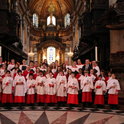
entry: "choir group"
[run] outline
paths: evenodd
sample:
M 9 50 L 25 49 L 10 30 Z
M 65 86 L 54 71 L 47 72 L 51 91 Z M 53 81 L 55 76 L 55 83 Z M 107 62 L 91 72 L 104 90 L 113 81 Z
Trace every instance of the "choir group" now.
M 12 102 L 13 103 L 17 103 L 21 105 L 23 103 L 32 104 L 33 107 L 35 102 L 40 103 L 48 103 L 46 104 L 53 103 L 58 103 L 58 107 L 59 107 L 59 103 L 66 103 L 70 105 L 78 105 L 81 99 L 84 108 L 85 103 L 91 103 L 94 101 L 95 106 L 96 105 L 104 105 L 104 96 L 107 92 L 108 96 L 108 104 L 113 105 L 117 105 L 118 103 L 118 93 L 120 89 L 119 81 L 115 78 L 115 74 L 111 74 L 109 71 L 107 76 L 106 77 L 104 70 L 99 71 L 101 70 L 100 69 L 97 65 L 96 60 L 91 63 L 90 63 L 89 59 L 85 60 L 85 64 L 81 64 L 81 60 L 79 58 L 78 60 L 73 62 L 73 66 L 69 65 L 67 61 L 60 66 L 59 67 L 58 62 L 57 60 L 50 65 L 47 64 L 47 60 L 44 60 L 44 62 L 41 67 L 38 67 L 38 62 L 36 61 L 37 62 L 30 61 L 29 65 L 26 64 L 26 60 L 22 60 L 22 65 L 18 65 L 15 61 L 16 60 L 12 59 L 10 64 L 6 66 L 6 64 L 2 61 L 2 57 L 0 57 L 0 100 L 2 103 L 6 103 L 8 108 L 10 108 Z

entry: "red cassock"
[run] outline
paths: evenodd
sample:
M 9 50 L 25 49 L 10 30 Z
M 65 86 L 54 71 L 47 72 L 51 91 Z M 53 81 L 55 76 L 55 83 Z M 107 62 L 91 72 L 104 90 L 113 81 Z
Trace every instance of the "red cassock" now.
M 81 83 L 82 95 L 82 102 L 92 102 L 92 94 L 91 90 L 93 89 L 93 85 L 92 78 L 89 76 L 88 76 L 81 77 L 84 79 L 81 79 Z
M 15 93 L 14 102 L 17 103 L 25 103 L 25 95 L 26 91 L 27 87 L 26 89 L 26 84 L 24 76 L 21 76 L 17 75 L 14 80 L 14 85 Z M 18 82 L 22 82 L 23 83 L 19 85 Z
M 14 73 L 13 80 L 17 74 L 18 73 Z
M 117 105 L 118 103 L 118 93 L 120 89 L 121 91 L 120 86 L 120 85 L 117 79 L 110 79 L 107 84 L 108 94 L 108 104 L 113 104 Z M 117 94 L 116 95 L 116 93 L 117 93 Z
M 37 98 L 37 103 L 41 103 L 39 102 L 44 103 L 45 103 L 46 95 L 46 77 L 44 76 L 38 76 L 36 79 L 36 84 Z M 40 87 L 40 83 L 43 83 L 42 87 L 41 85 Z
M 55 79 L 57 77 L 58 73 L 59 72 L 55 72 L 54 77 Z
M 69 80 L 68 83 L 68 95 L 67 104 L 78 104 L 79 103 L 78 100 L 78 92 L 79 88 L 78 81 L 76 78 L 73 78 Z M 75 87 L 73 90 L 72 87 Z
M 35 80 L 33 78 L 32 80 L 28 79 L 27 82 L 28 89 L 27 92 L 27 104 L 31 104 L 30 103 L 34 104 L 35 102 Z
M 46 103 L 57 103 L 57 99 L 56 92 L 57 88 L 56 79 L 54 78 L 48 78 L 47 80 L 46 91 L 47 89 L 46 94 L 47 94 L 46 99 Z
M 25 78 L 26 80 L 26 77 L 29 73 L 26 69 L 23 73 L 23 75 Z
M 108 94 L 108 104 L 113 104 L 118 105 L 118 95 L 114 94 Z
M 13 103 L 13 97 L 12 90 L 13 78 L 11 77 L 5 77 L 3 80 L 2 86 L 3 92 L 2 99 L 2 103 Z M 7 82 L 12 82 L 10 84 Z
M 104 105 L 104 95 L 95 95 L 95 99 L 94 104 Z
M 66 76 L 62 75 L 58 75 L 56 79 L 57 81 L 57 94 L 58 102 L 66 102 L 67 94 L 67 81 Z
M 106 86 L 105 81 L 99 80 L 95 83 L 95 99 L 94 104 L 104 105 L 104 93 L 106 90 Z
M 78 95 L 76 94 L 68 94 L 67 104 L 79 104 L 78 99 Z
M 39 75 L 35 73 L 33 78 L 35 81 L 38 75 L 39 77 Z
M 80 79 L 81 74 L 77 74 L 76 77 L 78 81 L 79 82 L 80 82 L 79 77 Z
M 82 92 L 82 102 L 92 102 L 92 92 Z

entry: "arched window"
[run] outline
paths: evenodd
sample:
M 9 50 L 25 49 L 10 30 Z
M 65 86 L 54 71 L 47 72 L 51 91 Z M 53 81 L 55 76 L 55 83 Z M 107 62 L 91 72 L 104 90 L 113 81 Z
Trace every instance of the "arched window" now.
M 33 26 L 37 27 L 38 29 L 38 17 L 36 13 L 34 13 L 33 16 Z
M 47 50 L 47 58 L 48 64 L 52 64 L 50 63 L 55 62 L 55 48 L 51 46 L 52 47 L 48 47 Z
M 70 25 L 70 14 L 68 12 L 65 16 L 65 28 Z
M 56 23 L 56 19 L 53 15 L 52 17 L 52 23 L 55 27 Z M 51 21 L 51 16 L 48 16 L 47 19 L 47 25 L 50 25 Z

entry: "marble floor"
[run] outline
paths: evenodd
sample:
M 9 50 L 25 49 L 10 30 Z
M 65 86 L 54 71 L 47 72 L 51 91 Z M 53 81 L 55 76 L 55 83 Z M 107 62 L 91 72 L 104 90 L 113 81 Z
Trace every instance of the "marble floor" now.
M 40 107 L 36 106 L 35 110 L 31 110 L 30 107 L 26 106 L 22 111 L 18 110 L 15 106 L 11 111 L 8 111 L 1 107 L 0 110 L 0 124 L 124 124 L 124 111 L 120 110 L 114 110 L 100 109 L 96 110 L 92 108 L 86 108 L 85 110 L 81 110 L 77 107 L 73 108 L 72 110 L 68 110 L 68 108 L 66 107 L 62 107 L 61 109 L 57 110 L 53 107 L 49 107 L 48 109 L 44 110 Z

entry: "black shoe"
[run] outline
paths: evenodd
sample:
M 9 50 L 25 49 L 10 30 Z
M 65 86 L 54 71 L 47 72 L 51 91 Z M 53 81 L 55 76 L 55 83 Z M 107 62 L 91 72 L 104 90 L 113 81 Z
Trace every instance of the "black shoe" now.
M 35 110 L 35 107 L 33 106 L 30 108 L 33 110 Z

